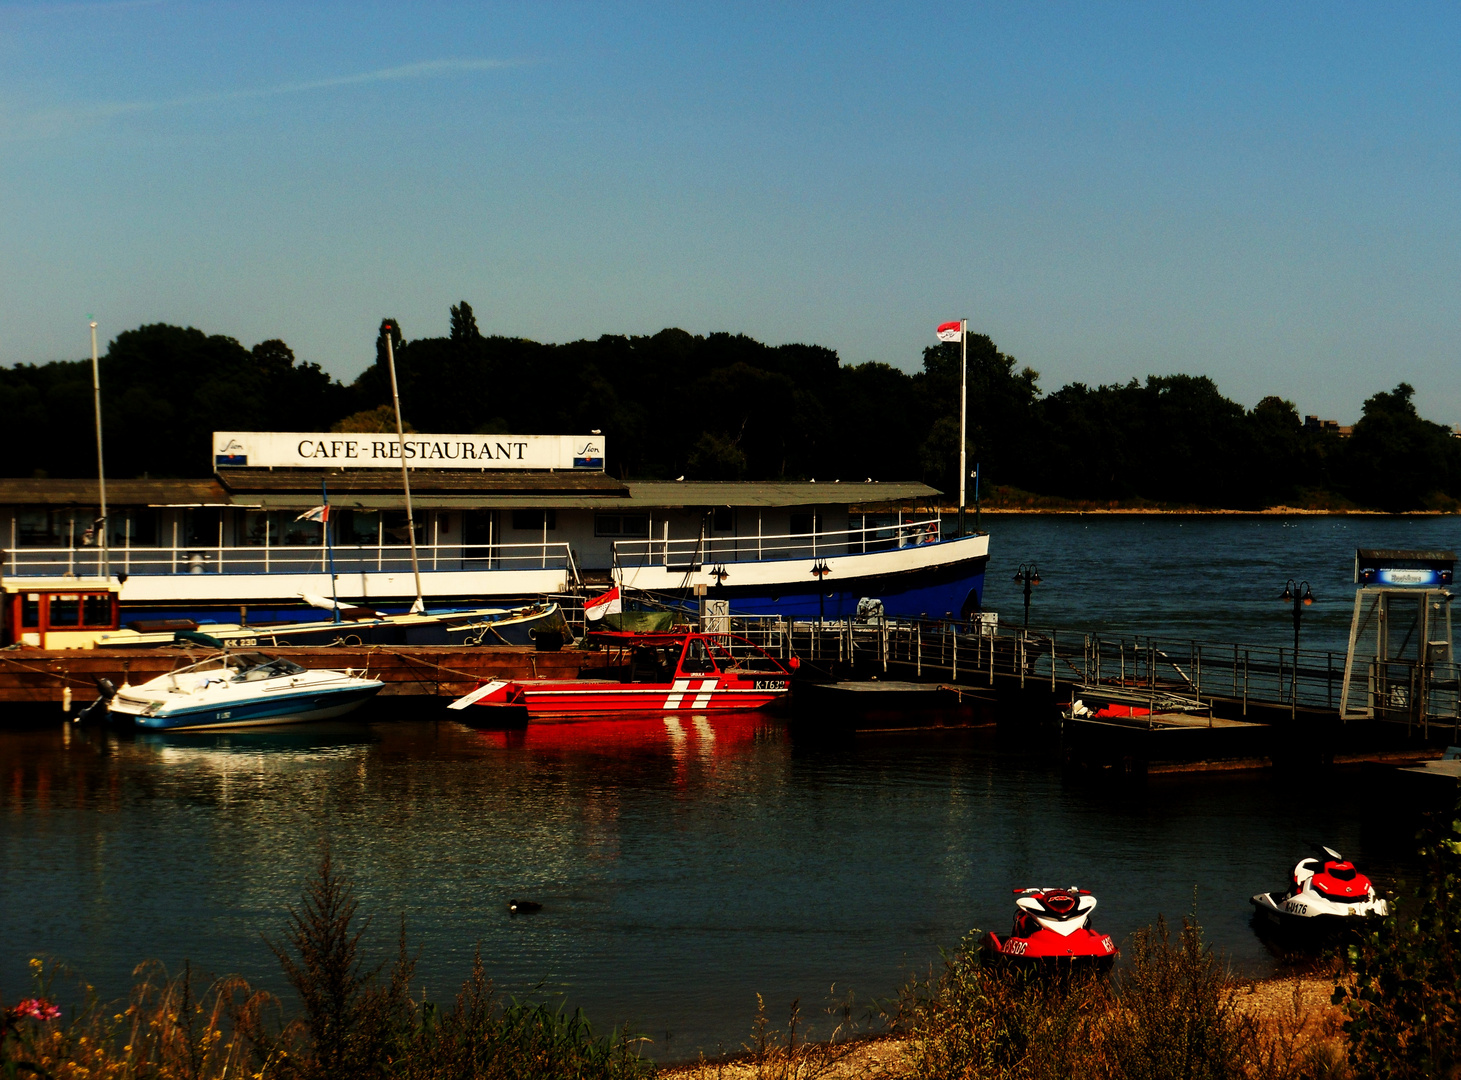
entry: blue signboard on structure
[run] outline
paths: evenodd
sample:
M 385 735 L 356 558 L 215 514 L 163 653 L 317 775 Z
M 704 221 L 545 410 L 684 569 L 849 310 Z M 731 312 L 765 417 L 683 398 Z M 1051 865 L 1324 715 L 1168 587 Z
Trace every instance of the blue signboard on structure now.
M 1416 551 L 1385 549 L 1355 549 L 1355 584 L 1412 587 L 1444 587 L 1452 584 L 1456 557 L 1453 551 Z

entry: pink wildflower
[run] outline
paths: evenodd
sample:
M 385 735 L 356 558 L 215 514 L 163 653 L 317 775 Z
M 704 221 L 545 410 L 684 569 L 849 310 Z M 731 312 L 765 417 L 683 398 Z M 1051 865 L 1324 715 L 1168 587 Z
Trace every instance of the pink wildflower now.
M 40 1021 L 47 1021 L 56 1019 L 62 1014 L 59 1007 L 43 999 L 34 998 L 20 1000 L 12 1011 L 18 1017 L 28 1017 Z

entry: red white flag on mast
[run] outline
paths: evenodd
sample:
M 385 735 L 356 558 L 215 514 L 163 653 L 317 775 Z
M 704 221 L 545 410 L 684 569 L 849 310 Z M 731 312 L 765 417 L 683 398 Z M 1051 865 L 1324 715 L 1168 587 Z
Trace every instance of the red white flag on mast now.
M 945 342 L 960 342 L 962 335 L 962 325 L 960 321 L 952 321 L 939 325 L 936 332 L 938 339 Z
M 327 522 L 329 517 L 329 506 L 326 504 L 306 511 L 296 517 L 296 521 L 302 520 L 315 521 L 323 523 Z
M 621 613 L 622 609 L 619 587 L 617 585 L 606 592 L 585 602 L 584 607 L 585 618 L 591 621 L 599 621 L 604 615 Z

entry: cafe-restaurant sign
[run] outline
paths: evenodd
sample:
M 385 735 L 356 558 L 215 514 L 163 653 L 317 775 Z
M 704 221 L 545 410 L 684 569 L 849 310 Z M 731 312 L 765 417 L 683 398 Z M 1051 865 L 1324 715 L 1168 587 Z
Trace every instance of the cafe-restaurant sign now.
M 401 440 L 393 433 L 214 432 L 213 437 L 213 467 L 253 467 L 399 468 L 403 454 L 408 467 L 439 469 L 604 469 L 604 441 L 603 436 L 434 434 L 409 433 Z

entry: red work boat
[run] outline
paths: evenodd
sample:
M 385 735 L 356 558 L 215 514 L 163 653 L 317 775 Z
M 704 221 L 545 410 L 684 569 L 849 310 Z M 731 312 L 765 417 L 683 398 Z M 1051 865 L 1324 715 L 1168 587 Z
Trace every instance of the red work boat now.
M 527 681 L 493 680 L 448 705 L 453 709 L 482 706 L 499 710 L 525 710 L 529 717 L 748 710 L 765 707 L 790 692 L 790 672 L 774 657 L 750 641 L 734 635 L 681 631 L 664 633 L 596 632 L 589 639 L 620 651 L 619 678 Z

